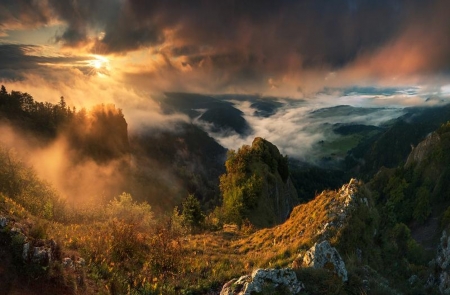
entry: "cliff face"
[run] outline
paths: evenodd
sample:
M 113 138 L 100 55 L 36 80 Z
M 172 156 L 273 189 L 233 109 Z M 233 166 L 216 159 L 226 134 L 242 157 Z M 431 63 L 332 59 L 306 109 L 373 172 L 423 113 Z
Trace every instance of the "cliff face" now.
M 255 138 L 252 144 L 252 148 L 259 157 L 254 160 L 269 169 L 262 169 L 261 177 L 263 178 L 262 187 L 257 205 L 249 216 L 249 220 L 254 224 L 263 227 L 271 226 L 284 222 L 289 216 L 292 210 L 298 203 L 298 195 L 289 176 L 289 172 L 287 166 L 287 159 L 281 155 L 277 147 L 269 142 L 261 138 Z
M 267 227 L 284 222 L 289 216 L 294 206 L 298 204 L 298 196 L 290 178 L 288 177 L 284 183 L 278 173 L 264 173 L 262 183 L 263 183 L 257 205 L 250 213 L 248 217 L 251 223 L 259 227 Z
M 426 156 L 430 154 L 431 150 L 439 144 L 440 140 L 440 136 L 435 132 L 433 132 L 415 147 L 414 146 L 412 150 L 408 157 L 406 162 L 405 167 L 409 167 L 410 166 L 414 163 L 420 164 L 426 157 Z

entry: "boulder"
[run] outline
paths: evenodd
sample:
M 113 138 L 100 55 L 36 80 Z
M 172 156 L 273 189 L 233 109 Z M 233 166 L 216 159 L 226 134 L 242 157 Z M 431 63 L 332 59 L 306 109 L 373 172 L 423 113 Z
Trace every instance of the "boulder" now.
M 62 265 L 65 267 L 73 267 L 73 262 L 71 258 L 67 257 L 65 257 L 62 261 Z
M 440 239 L 440 243 L 438 246 L 436 261 L 437 265 L 443 270 L 446 270 L 449 265 L 450 261 L 450 237 L 448 237 L 446 231 L 444 230 Z
M 271 290 L 279 290 L 285 293 L 282 294 L 297 294 L 304 289 L 304 285 L 298 281 L 295 272 L 291 269 L 288 268 L 284 269 L 258 269 L 253 272 L 251 276 L 247 275 L 243 276 L 238 279 L 234 279 L 226 283 L 221 290 L 220 295 L 245 295 L 258 294 L 264 291 Z
M 34 253 L 33 251 L 32 261 L 35 263 L 43 265 L 48 265 L 48 264 L 52 259 L 51 252 L 51 248 L 44 246 L 40 246 L 42 247 L 34 247 Z
M 2 228 L 6 227 L 6 226 L 8 223 L 8 219 L 6 217 L 2 216 L 0 216 L 0 228 Z
M 86 260 L 80 257 L 75 261 L 75 264 L 79 267 L 84 267 L 86 263 L 85 261 Z
M 26 261 L 28 260 L 29 254 L 30 243 L 28 242 L 24 244 L 23 245 L 22 257 L 25 262 Z
M 450 294 L 450 277 L 448 269 L 450 265 L 450 237 L 448 237 L 447 232 L 444 230 L 441 237 L 440 242 L 438 245 L 436 257 L 434 261 L 435 263 L 434 276 L 432 273 L 427 282 L 426 287 L 437 286 L 441 294 Z
M 303 265 L 308 267 L 319 268 L 325 268 L 335 272 L 344 282 L 348 280 L 348 276 L 344 261 L 342 259 L 337 250 L 329 244 L 327 240 L 317 243 L 307 251 L 303 259 Z

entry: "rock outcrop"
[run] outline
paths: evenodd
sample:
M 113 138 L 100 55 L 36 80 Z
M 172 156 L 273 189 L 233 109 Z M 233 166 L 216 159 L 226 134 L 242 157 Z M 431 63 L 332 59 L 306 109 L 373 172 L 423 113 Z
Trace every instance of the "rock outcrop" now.
M 275 290 L 279 292 L 284 292 L 281 294 L 292 295 L 297 294 L 304 289 L 304 284 L 298 281 L 295 272 L 291 269 L 287 268 L 285 269 L 258 269 L 253 272 L 251 276 L 247 275 L 243 276 L 238 279 L 234 279 L 226 283 L 223 287 L 219 295 L 247 295 L 258 294 L 264 291 Z
M 430 150 L 440 142 L 440 136 L 435 132 L 433 132 L 422 141 L 415 147 L 413 147 L 411 152 L 408 157 L 406 162 L 405 167 L 408 167 L 414 163 L 420 163 L 430 154 Z
M 0 216 L 0 229 L 4 230 L 6 234 L 10 236 L 14 240 L 11 244 L 16 253 L 21 253 L 21 258 L 24 263 L 44 266 L 48 266 L 53 261 L 59 261 L 61 258 L 61 251 L 59 245 L 52 239 L 34 239 L 27 234 L 26 226 L 17 222 L 11 221 L 8 217 Z M 75 261 L 75 265 L 81 267 L 85 265 L 85 261 L 83 258 L 79 258 Z M 62 262 L 64 266 L 65 259 Z
M 336 249 L 330 245 L 327 240 L 317 243 L 307 251 L 303 259 L 303 265 L 308 267 L 319 268 L 323 268 L 328 269 L 336 273 L 344 282 L 348 280 L 347 270 L 344 262 Z
M 292 210 L 298 203 L 298 194 L 289 176 L 289 170 L 286 158 L 282 156 L 277 147 L 268 141 L 257 136 L 253 141 L 251 148 L 255 156 L 256 161 L 267 166 L 262 175 L 262 186 L 256 208 L 252 209 L 253 212 L 248 217 L 251 222 L 256 225 L 261 227 L 265 227 L 283 223 L 289 216 Z M 265 216 L 265 218 L 254 218 L 254 216 Z
M 321 240 L 329 239 L 333 234 L 343 226 L 350 215 L 350 211 L 354 208 L 361 205 L 369 207 L 369 202 L 367 198 L 357 198 L 356 195 L 358 188 L 359 183 L 357 179 L 351 179 L 348 184 L 344 184 L 333 196 L 328 196 L 328 198 L 331 198 L 327 207 L 327 214 L 329 218 L 328 222 L 321 224 L 317 230 L 316 235 Z
M 277 147 L 263 138 L 256 137 L 253 141 L 251 146 L 245 145 L 236 152 L 231 151 L 225 164 L 227 172 L 221 176 L 221 190 L 225 210 L 231 219 L 248 219 L 252 224 L 258 228 L 269 227 L 285 222 L 290 215 L 293 209 L 299 202 L 297 192 L 290 178 L 289 173 L 288 160 L 286 156 L 281 155 Z M 237 207 L 244 207 L 235 212 Z M 235 220 L 232 222 L 240 222 Z
M 0 229 L 6 227 L 6 226 L 8 223 L 8 219 L 6 217 L 0 216 Z
M 450 242 L 450 238 L 444 229 L 437 250 L 436 258 L 431 262 L 434 262 L 434 274 L 431 274 L 428 279 L 426 287 L 430 287 L 437 286 L 441 294 L 450 294 Z

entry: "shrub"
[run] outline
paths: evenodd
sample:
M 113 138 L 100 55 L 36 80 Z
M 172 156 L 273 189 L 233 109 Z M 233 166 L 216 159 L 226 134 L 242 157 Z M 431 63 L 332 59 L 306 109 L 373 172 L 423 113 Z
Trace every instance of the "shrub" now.
M 146 231 L 150 229 L 153 223 L 153 214 L 150 206 L 147 202 L 139 203 L 135 202 L 130 194 L 126 193 L 122 193 L 118 198 L 114 198 L 107 206 L 106 212 L 108 217 L 112 220 L 112 219 L 116 219 L 121 221 L 127 224 L 136 226 L 136 229 L 142 231 Z

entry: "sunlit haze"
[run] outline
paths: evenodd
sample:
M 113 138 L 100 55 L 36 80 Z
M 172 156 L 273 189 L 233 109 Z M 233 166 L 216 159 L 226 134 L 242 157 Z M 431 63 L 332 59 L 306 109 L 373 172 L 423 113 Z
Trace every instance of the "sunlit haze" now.
M 88 107 L 101 103 L 112 103 L 123 109 L 131 128 L 135 129 L 142 125 L 160 125 L 173 119 L 162 113 L 157 102 L 167 92 L 185 92 L 211 95 L 228 94 L 253 95 L 308 101 L 311 107 L 345 104 L 352 105 L 401 107 L 424 104 L 430 97 L 445 101 L 450 97 L 449 84 L 450 20 L 448 13 L 450 5 L 446 0 L 422 1 L 335 1 L 331 3 L 319 1 L 214 1 L 210 2 L 109 0 L 93 1 L 85 0 L 68 2 L 63 5 L 58 1 L 20 1 L 0 2 L 0 82 L 10 89 L 31 93 L 36 100 L 55 102 L 63 95 L 69 106 Z M 368 93 L 360 90 L 368 87 L 373 90 Z

